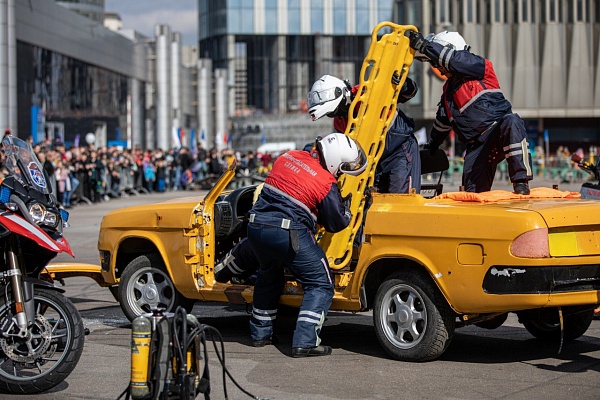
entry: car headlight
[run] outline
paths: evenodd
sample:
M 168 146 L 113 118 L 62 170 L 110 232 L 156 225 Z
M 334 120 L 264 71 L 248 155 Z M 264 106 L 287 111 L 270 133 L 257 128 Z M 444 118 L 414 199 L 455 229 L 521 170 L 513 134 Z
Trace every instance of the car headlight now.
M 34 222 L 39 225 L 44 225 L 52 227 L 56 227 L 59 220 L 57 214 L 46 210 L 46 209 L 42 204 L 35 202 L 30 205 L 28 210 L 31 217 Z

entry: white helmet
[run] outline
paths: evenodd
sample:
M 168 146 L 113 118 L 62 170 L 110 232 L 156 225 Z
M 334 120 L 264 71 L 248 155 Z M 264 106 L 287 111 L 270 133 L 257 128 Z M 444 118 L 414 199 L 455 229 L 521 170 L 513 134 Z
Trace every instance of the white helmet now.
M 471 46 L 467 44 L 464 38 L 457 32 L 444 31 L 436 34 L 430 34 L 424 39 L 430 42 L 434 42 L 449 48 L 453 50 L 470 50 Z M 429 59 L 427 56 L 417 51 L 414 56 L 414 58 L 423 61 L 428 61 Z
M 338 78 L 328 75 L 324 75 L 313 84 L 307 98 L 308 112 L 311 116 L 313 121 L 317 120 L 325 115 L 333 117 L 336 111 L 340 105 L 348 107 L 351 103 L 351 90 L 345 82 Z
M 431 41 L 441 44 L 443 46 L 448 47 L 455 50 L 469 50 L 470 46 L 466 42 L 464 38 L 457 32 L 444 31 L 434 35 Z
M 332 133 L 324 137 L 317 139 L 316 147 L 319 154 L 321 165 L 337 178 L 343 173 L 355 176 L 360 175 L 366 168 L 368 163 L 366 155 L 359 143 L 343 133 Z

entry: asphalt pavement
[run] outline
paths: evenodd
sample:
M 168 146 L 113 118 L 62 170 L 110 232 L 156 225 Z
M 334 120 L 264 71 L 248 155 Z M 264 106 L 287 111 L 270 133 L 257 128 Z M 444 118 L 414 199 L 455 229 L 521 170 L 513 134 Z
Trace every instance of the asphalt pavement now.
M 330 312 L 322 332 L 323 343 L 334 347 L 332 356 L 307 359 L 294 359 L 289 356 L 295 317 L 293 313 L 279 316 L 277 325 L 281 341 L 278 345 L 256 348 L 250 346 L 247 327 L 249 317 L 245 307 L 216 303 L 198 303 L 192 312 L 201 322 L 216 327 L 223 337 L 227 367 L 233 377 L 244 389 L 259 398 L 294 400 L 299 399 L 523 399 L 600 399 L 600 321 L 594 320 L 586 334 L 576 341 L 564 344 L 559 354 L 559 343 L 546 343 L 536 340 L 519 323 L 512 313 L 505 324 L 496 330 L 468 327 L 457 329 L 453 342 L 440 359 L 425 363 L 405 363 L 390 359 L 376 340 L 370 312 L 353 314 L 340 312 Z M 83 355 L 73 373 L 53 390 L 34 396 L 0 395 L 0 399 L 116 399 L 129 383 L 131 326 L 109 291 L 87 278 L 70 278 L 65 280 L 66 294 L 78 308 L 90 333 L 86 338 Z M 146 195 L 113 200 L 93 205 L 79 205 L 71 209 L 71 226 L 65 233 L 75 252 L 75 259 L 63 254 L 57 260 L 98 264 L 97 239 L 101 217 L 110 210 L 131 205 L 152 203 L 183 196 L 201 197 L 205 193 L 188 191 Z M 225 399 L 222 370 L 211 345 L 209 351 L 212 399 Z M 226 388 L 230 399 L 249 398 L 228 379 Z M 560 190 L 578 191 L 580 183 L 566 184 L 558 182 Z M 493 188 L 510 190 L 510 184 L 499 181 Z M 446 182 L 445 191 L 458 190 L 457 183 Z M 556 182 L 534 181 L 531 186 L 550 186 Z

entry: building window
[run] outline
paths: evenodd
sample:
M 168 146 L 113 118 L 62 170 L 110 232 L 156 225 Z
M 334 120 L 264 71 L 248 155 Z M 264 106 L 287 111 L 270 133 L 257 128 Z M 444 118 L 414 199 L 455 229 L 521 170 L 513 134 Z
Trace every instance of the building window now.
M 436 12 L 434 12 L 434 16 L 436 24 L 441 25 L 447 25 L 452 23 L 452 2 L 449 0 L 436 0 Z
M 569 3 L 568 10 L 568 22 L 571 23 L 583 22 L 587 22 L 587 16 L 589 11 L 589 7 L 588 0 L 574 0 Z
M 311 33 L 323 33 L 323 0 L 311 0 Z
M 422 0 L 409 0 L 407 6 L 407 23 L 414 25 L 420 25 L 422 20 Z
M 346 25 L 347 19 L 346 0 L 334 0 L 333 11 L 333 34 L 344 34 L 347 32 Z
M 270 34 L 278 34 L 278 17 L 277 0 L 265 0 L 265 33 Z
M 562 12 L 561 7 L 562 3 L 561 0 L 541 0 L 541 7 L 542 21 L 546 23 L 558 23 L 562 22 Z
M 477 0 L 461 0 L 459 3 L 459 20 L 460 24 L 473 24 L 477 22 L 478 10 L 478 6 L 479 4 Z
M 393 15 L 393 2 L 391 1 L 385 1 L 379 0 L 378 5 L 378 24 L 379 22 L 388 21 L 392 21 Z
M 486 3 L 486 21 L 488 24 L 495 23 L 504 23 L 508 20 L 507 15 L 507 8 L 504 0 L 491 0 Z
M 518 24 L 519 23 L 530 23 L 534 22 L 534 16 L 532 0 L 515 0 L 513 4 L 514 17 L 513 22 Z
M 371 27 L 369 23 L 369 3 L 364 1 L 359 1 L 355 3 L 356 28 L 356 34 L 371 35 Z
M 301 20 L 300 22 L 301 14 L 299 0 L 288 0 L 288 34 L 301 34 Z

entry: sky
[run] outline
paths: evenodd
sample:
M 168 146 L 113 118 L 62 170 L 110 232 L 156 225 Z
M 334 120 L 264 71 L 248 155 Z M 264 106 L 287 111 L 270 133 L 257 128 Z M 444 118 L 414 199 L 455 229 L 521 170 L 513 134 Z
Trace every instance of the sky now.
M 170 26 L 172 31 L 180 32 L 182 36 L 182 43 L 185 45 L 197 45 L 197 31 L 198 17 L 197 12 L 198 0 L 105 0 L 105 12 L 113 12 L 119 14 L 123 24 L 123 29 L 133 29 L 149 37 L 155 37 L 154 32 L 156 24 L 166 24 Z

